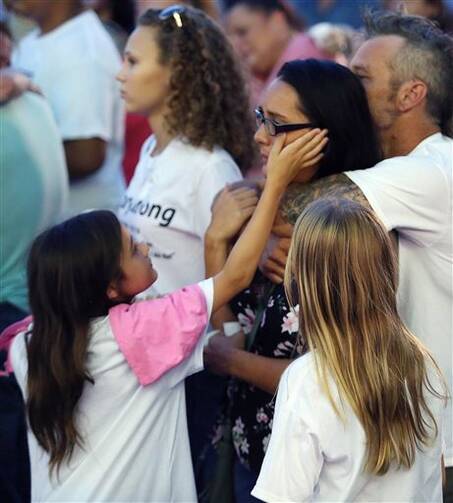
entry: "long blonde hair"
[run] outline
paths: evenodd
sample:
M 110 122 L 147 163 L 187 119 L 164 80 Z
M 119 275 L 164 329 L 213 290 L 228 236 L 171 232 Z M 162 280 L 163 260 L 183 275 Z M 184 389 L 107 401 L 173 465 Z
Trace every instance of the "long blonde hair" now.
M 367 461 L 364 470 L 379 475 L 385 474 L 391 463 L 409 468 L 413 464 L 417 448 L 430 443 L 438 434 L 436 421 L 427 404 L 424 391 L 428 390 L 437 397 L 444 397 L 429 382 L 427 367 L 428 361 L 441 374 L 430 354 L 417 338 L 405 327 L 398 314 L 396 305 L 397 261 L 389 236 L 372 211 L 352 201 L 324 199 L 310 204 L 299 218 L 296 224 L 285 273 L 285 288 L 291 306 L 300 303 L 299 326 L 314 355 L 319 380 L 337 414 L 342 415 L 332 396 L 328 382 L 331 377 L 337 385 L 340 397 L 348 402 L 364 428 L 367 441 Z

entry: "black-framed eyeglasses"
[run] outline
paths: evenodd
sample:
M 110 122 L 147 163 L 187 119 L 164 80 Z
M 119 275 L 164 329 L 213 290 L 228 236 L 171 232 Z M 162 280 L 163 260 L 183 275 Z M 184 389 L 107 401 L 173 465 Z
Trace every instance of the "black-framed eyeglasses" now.
M 183 24 L 182 17 L 181 17 L 183 13 L 187 12 L 187 8 L 182 5 L 173 5 L 166 8 L 161 11 L 158 16 L 160 20 L 166 20 L 170 18 L 173 18 L 177 27 L 182 29 Z
M 267 133 L 271 136 L 275 136 L 282 133 L 287 132 L 303 129 L 317 127 L 312 123 L 282 124 L 278 124 L 273 120 L 269 118 L 265 117 L 263 109 L 259 106 L 255 111 L 256 125 L 258 129 L 263 123 Z

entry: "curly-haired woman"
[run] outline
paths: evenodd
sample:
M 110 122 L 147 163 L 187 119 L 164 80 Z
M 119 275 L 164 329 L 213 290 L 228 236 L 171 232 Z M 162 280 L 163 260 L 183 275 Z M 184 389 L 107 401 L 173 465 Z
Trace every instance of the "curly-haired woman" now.
M 153 261 L 161 272 L 156 286 L 157 293 L 162 294 L 204 278 L 203 237 L 211 218 L 211 206 L 214 196 L 227 184 L 238 180 L 253 161 L 253 124 L 248 109 L 248 99 L 241 74 L 228 42 L 218 26 L 201 11 L 188 7 L 176 6 L 161 11 L 149 9 L 139 18 L 137 27 L 128 40 L 122 69 L 118 75 L 127 111 L 143 114 L 147 117 L 154 133 L 143 145 L 138 165 L 119 210 L 119 217 L 132 233 L 133 237 L 150 245 Z
M 241 72 L 234 58 L 233 51 L 220 28 L 204 12 L 188 7 L 178 6 L 160 10 L 148 10 L 138 19 L 138 27 L 131 35 L 126 46 L 123 67 L 118 76 L 127 110 L 146 115 L 154 133 L 143 145 L 139 162 L 117 215 L 136 240 L 150 245 L 152 259 L 159 271 L 159 277 L 150 294 L 163 294 L 205 278 L 203 237 L 211 218 L 211 205 L 215 196 L 225 185 L 239 180 L 254 160 L 254 125 L 249 109 L 249 102 Z M 222 391 L 203 373 L 192 377 L 188 390 L 188 413 L 193 459 L 204 442 L 206 433 L 215 416 L 215 399 L 221 400 Z

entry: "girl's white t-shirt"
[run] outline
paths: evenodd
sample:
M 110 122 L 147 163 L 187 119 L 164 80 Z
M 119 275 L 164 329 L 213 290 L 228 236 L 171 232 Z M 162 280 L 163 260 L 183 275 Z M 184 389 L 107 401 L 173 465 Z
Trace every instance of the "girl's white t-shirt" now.
M 312 501 L 335 502 L 441 502 L 442 498 L 441 465 L 441 437 L 440 432 L 431 447 L 426 448 L 424 452 L 417 450 L 414 465 L 409 469 L 391 467 L 385 476 L 375 476 L 364 473 L 363 469 L 366 459 L 366 438 L 363 428 L 348 403 L 340 400 L 337 387 L 330 380 L 330 389 L 335 402 L 344 416 L 344 422 L 338 417 L 318 381 L 313 353 L 309 353 L 294 361 L 283 374 L 279 386 L 270 441 L 260 473 L 252 495 L 266 502 L 299 502 Z M 441 432 L 441 419 L 444 402 L 427 393 L 427 400 Z M 433 376 L 432 381 L 438 391 L 442 390 L 438 383 Z
M 216 147 L 212 151 L 199 147 L 195 147 L 178 138 L 173 139 L 161 153 L 155 156 L 151 155 L 155 146 L 155 139 L 152 135 L 143 145 L 138 165 L 118 211 L 118 217 L 131 233 L 135 240 L 147 243 L 151 248 L 150 254 L 159 276 L 152 288 L 152 293 L 164 294 L 186 285 L 195 283 L 205 277 L 204 256 L 204 234 L 211 220 L 211 207 L 216 194 L 228 184 L 241 180 L 241 172 L 232 158 L 225 150 Z
M 185 293 L 186 289 L 167 298 L 149 301 L 150 310 L 159 305 L 158 318 L 166 318 L 177 331 L 179 326 L 182 334 L 190 334 L 194 326 L 201 327 L 201 333 L 189 356 L 154 382 L 145 386 L 141 385 L 129 362 L 119 348 L 118 341 L 112 330 L 115 325 L 110 316 L 96 319 L 91 326 L 87 367 L 96 384 L 86 383 L 77 411 L 77 422 L 84 440 L 84 449 L 75 448 L 71 461 L 62 464 L 58 480 L 49 477 L 47 453 L 41 448 L 30 430 L 28 435 L 32 480 L 32 501 L 45 502 L 197 502 L 187 429 L 184 378 L 203 369 L 203 346 L 206 334 L 202 324 L 207 325 L 211 313 L 213 296 L 213 281 L 209 279 L 202 282 Z M 24 396 L 27 397 L 27 368 L 26 337 L 22 332 L 15 339 L 9 352 L 13 369 Z M 165 333 L 155 335 L 157 327 L 149 326 L 150 339 L 162 339 L 158 347 L 145 348 L 157 367 L 161 359 L 168 358 Z M 132 314 L 128 324 L 138 327 L 143 320 Z M 119 306 L 121 317 L 128 317 L 128 306 Z M 127 334 L 123 334 L 121 347 L 125 348 Z M 139 347 L 147 335 L 136 339 Z M 200 326 L 200 315 L 204 321 Z M 150 325 L 148 317 L 144 321 Z M 143 333 L 143 326 L 138 329 Z

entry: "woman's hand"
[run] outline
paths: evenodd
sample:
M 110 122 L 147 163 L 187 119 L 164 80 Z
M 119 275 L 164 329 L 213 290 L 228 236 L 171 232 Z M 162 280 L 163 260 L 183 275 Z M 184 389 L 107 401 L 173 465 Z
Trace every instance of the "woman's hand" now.
M 267 176 L 267 182 L 281 184 L 285 187 L 298 175 L 301 170 L 314 166 L 324 157 L 322 152 L 328 141 L 327 134 L 327 130 L 314 129 L 304 135 L 296 140 L 285 146 L 286 134 L 278 135 L 271 149 L 266 168 Z
M 204 362 L 209 369 L 216 374 L 225 375 L 231 375 L 233 370 L 233 365 L 235 357 L 235 351 L 238 349 L 243 349 L 245 341 L 244 333 L 240 332 L 237 335 L 229 336 L 222 335 L 220 334 L 212 336 L 204 350 Z
M 258 202 L 257 192 L 254 188 L 244 187 L 234 188 L 227 186 L 220 193 L 216 198 L 213 204 L 211 222 L 206 232 L 210 238 L 223 241 L 228 241 L 237 235 L 240 230 L 253 213 Z

